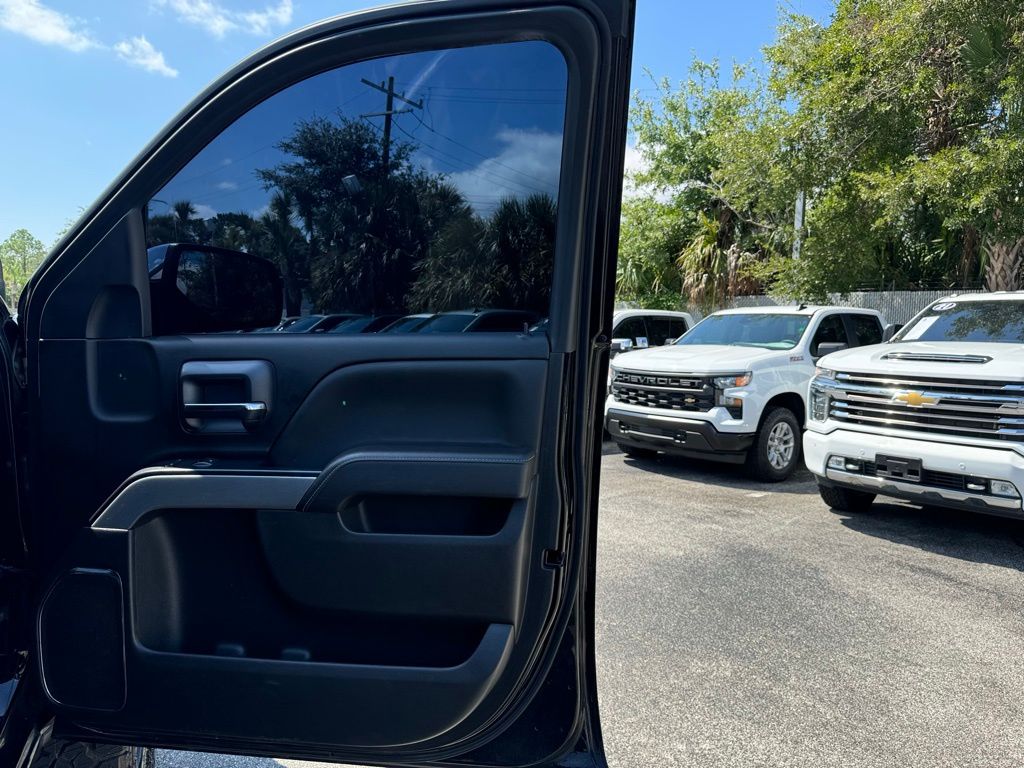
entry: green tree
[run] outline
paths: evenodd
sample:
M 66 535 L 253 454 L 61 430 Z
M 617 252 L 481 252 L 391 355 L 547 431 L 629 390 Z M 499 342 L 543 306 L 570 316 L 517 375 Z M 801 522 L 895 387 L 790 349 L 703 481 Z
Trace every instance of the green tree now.
M 278 192 L 273 195 L 268 211 L 260 218 L 258 223 L 263 240 L 256 250 L 259 254 L 272 259 L 277 265 L 283 277 L 285 296 L 285 315 L 298 315 L 301 310 L 303 296 L 309 285 L 309 274 L 307 257 L 308 245 L 301 231 L 294 222 L 295 210 L 293 198 L 286 192 Z
M 169 210 L 163 213 L 149 215 L 147 221 L 147 240 L 150 245 L 169 243 L 194 243 L 205 244 L 210 241 L 210 233 L 204 220 L 199 217 L 195 206 L 190 200 L 178 200 L 169 205 Z
M 26 229 L 18 229 L 0 244 L 0 288 L 3 292 L 4 299 L 12 309 L 16 308 L 21 294 L 27 282 L 46 257 L 47 252 L 43 244 Z
M 664 88 L 656 100 L 637 102 L 633 125 L 647 165 L 639 180 L 646 183 L 648 205 L 628 208 L 624 231 L 636 226 L 628 216 L 651 211 L 650 200 L 667 200 L 674 226 L 656 228 L 673 235 L 655 246 L 662 261 L 675 255 L 684 292 L 716 298 L 749 287 L 753 278 L 780 295 L 811 299 L 864 287 L 951 287 L 985 281 L 993 289 L 1020 285 L 1024 250 L 1024 18 L 1018 0 L 839 0 L 828 27 L 793 13 L 783 16 L 775 43 L 765 49 L 766 73 L 757 77 L 741 69 L 725 85 L 714 67 L 696 64 L 694 77 L 675 90 Z M 795 200 L 806 195 L 806 215 L 799 230 L 794 229 Z M 793 245 L 799 241 L 801 258 L 793 259 Z M 738 282 L 729 274 L 735 264 Z
M 432 224 L 424 217 L 420 199 L 436 187 L 434 178 L 410 163 L 411 145 L 392 140 L 388 166 L 384 168 L 380 138 L 373 127 L 364 121 L 340 117 L 335 121 L 320 117 L 299 123 L 291 137 L 278 147 L 295 159 L 257 173 L 267 187 L 290 197 L 304 226 L 309 256 L 309 293 L 315 309 L 328 312 L 339 308 L 375 314 L 404 310 L 405 297 L 414 277 L 414 266 L 425 254 Z
M 633 128 L 644 167 L 630 179 L 639 192 L 625 204 L 620 257 L 620 298 L 661 306 L 684 302 L 708 308 L 733 295 L 758 288 L 746 275 L 748 266 L 767 257 L 773 245 L 772 237 L 784 220 L 770 201 L 741 189 L 742 176 L 734 179 L 730 188 L 721 174 L 740 144 L 753 148 L 768 144 L 776 151 L 775 140 L 770 129 L 782 111 L 776 100 L 769 97 L 763 84 L 744 67 L 734 67 L 730 83 L 724 86 L 718 62 L 695 61 L 688 79 L 675 89 L 666 81 L 660 81 L 655 99 L 637 99 L 633 113 Z
M 462 309 L 469 307 L 512 307 L 532 310 L 543 315 L 547 312 L 550 299 L 556 214 L 556 203 L 549 195 L 535 194 L 523 199 L 507 198 L 500 201 L 491 216 L 485 219 L 474 214 L 464 202 L 452 209 L 450 218 L 430 247 L 427 254 L 416 266 L 416 279 L 410 290 L 408 305 L 415 311 L 440 311 Z

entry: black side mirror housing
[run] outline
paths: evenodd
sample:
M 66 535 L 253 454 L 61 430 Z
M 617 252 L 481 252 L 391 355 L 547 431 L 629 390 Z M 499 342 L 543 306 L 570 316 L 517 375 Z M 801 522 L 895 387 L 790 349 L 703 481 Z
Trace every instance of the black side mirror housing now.
M 826 355 L 844 350 L 848 348 L 848 344 L 840 342 L 823 342 L 818 345 L 816 357 L 823 357 Z
M 276 325 L 280 322 L 283 308 L 283 282 L 277 266 L 269 260 L 253 254 L 205 245 L 184 243 L 159 247 L 162 258 L 154 259 L 154 253 L 159 249 L 151 249 L 149 272 L 154 335 L 238 332 Z
M 885 327 L 883 331 L 882 342 L 888 342 L 906 325 L 901 323 L 899 324 L 890 324 Z

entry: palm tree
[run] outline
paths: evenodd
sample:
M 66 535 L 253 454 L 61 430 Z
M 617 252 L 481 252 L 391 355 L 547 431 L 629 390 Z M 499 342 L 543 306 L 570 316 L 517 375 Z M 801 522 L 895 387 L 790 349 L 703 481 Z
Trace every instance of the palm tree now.
M 179 242 L 189 241 L 198 242 L 203 239 L 202 232 L 205 228 L 203 221 L 197 217 L 197 209 L 189 200 L 180 200 L 172 204 L 171 208 L 174 218 L 174 230 L 175 240 Z
M 276 262 L 283 276 L 285 291 L 286 316 L 300 314 L 304 289 L 308 284 L 308 265 L 307 258 L 309 247 L 299 228 L 293 223 L 294 203 L 292 196 L 287 192 L 278 192 L 274 193 L 268 211 L 261 216 L 259 222 L 267 240 L 267 251 L 263 254 Z

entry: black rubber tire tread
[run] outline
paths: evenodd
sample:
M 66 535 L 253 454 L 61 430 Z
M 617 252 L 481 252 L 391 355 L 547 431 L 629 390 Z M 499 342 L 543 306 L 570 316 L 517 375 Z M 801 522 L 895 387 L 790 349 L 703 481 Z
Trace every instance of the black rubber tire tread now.
M 637 447 L 619 442 L 615 443 L 621 451 L 629 457 L 641 459 L 654 459 L 657 455 L 657 451 L 652 449 L 642 448 Z
M 83 742 L 71 741 L 53 738 L 37 754 L 30 768 L 151 768 L 154 764 L 153 749 Z
M 788 408 L 780 406 L 772 409 L 764 415 L 753 445 L 748 451 L 746 464 L 749 473 L 758 481 L 771 483 L 780 482 L 789 478 L 800 464 L 802 456 L 802 430 L 798 417 Z M 788 467 L 780 471 L 771 466 L 767 457 L 767 440 L 771 429 L 782 420 L 787 421 L 793 430 L 795 438 L 794 452 L 792 461 Z
M 832 486 L 819 484 L 818 489 L 822 500 L 830 507 L 836 510 L 846 512 L 867 512 L 874 500 L 877 494 Z

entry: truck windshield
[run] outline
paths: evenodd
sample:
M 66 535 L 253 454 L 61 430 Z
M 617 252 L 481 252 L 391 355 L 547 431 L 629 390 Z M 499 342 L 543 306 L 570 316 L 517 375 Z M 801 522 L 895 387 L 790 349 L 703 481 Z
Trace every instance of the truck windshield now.
M 898 342 L 923 341 L 1018 343 L 1024 342 L 1024 301 L 971 301 L 967 302 L 945 301 L 933 305 L 901 331 L 894 340 Z
M 774 313 L 754 314 L 712 314 L 679 339 L 677 345 L 721 345 L 744 346 L 783 350 L 795 347 L 808 325 L 809 317 L 802 315 Z

